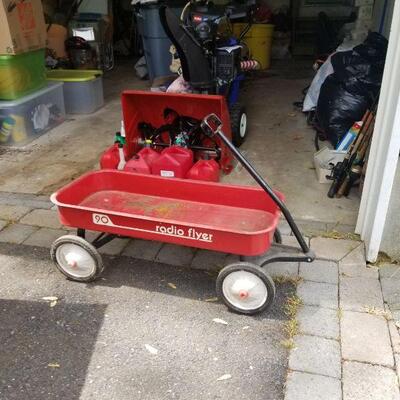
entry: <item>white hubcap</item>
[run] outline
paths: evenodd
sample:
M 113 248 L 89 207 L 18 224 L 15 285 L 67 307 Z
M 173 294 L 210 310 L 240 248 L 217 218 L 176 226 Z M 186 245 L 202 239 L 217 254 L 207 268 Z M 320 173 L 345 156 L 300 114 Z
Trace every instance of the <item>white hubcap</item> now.
M 96 268 L 96 262 L 90 253 L 81 247 L 75 244 L 71 243 L 66 243 L 59 246 L 56 251 L 56 258 L 57 262 L 62 269 L 70 275 L 77 278 L 81 278 L 88 277 L 94 273 Z
M 229 303 L 239 309 L 246 310 L 254 310 L 264 305 L 267 300 L 268 294 L 268 289 L 262 280 L 256 275 L 247 271 L 235 271 L 226 276 L 222 285 L 222 292 Z
M 240 123 L 240 130 L 239 128 L 240 137 L 243 138 L 245 137 L 247 128 L 247 116 L 244 112 L 241 116 Z

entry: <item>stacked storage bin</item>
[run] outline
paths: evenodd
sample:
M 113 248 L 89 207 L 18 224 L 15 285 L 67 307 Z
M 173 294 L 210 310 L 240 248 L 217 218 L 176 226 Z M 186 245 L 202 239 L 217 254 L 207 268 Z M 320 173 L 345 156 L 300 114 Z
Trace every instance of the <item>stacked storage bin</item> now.
M 64 99 L 66 112 L 69 114 L 87 114 L 92 113 L 104 105 L 102 74 L 103 74 L 101 70 L 68 70 L 59 69 L 57 70 L 51 70 L 47 72 L 47 79 L 50 81 L 59 82 L 63 82 Z
M 18 17 L 21 11 L 18 6 L 10 11 L 0 2 L 0 16 L 2 21 L 6 21 L 6 27 L 7 35 L 0 37 L 0 144 L 18 146 L 24 145 L 63 121 L 65 117 L 64 103 L 62 89 L 62 83 L 47 85 L 45 69 L 45 43 L 46 33 L 41 0 L 25 0 L 24 5 L 24 10 L 29 9 L 31 13 L 29 17 L 34 19 L 34 23 L 29 19 L 29 25 L 24 26 L 25 20 Z

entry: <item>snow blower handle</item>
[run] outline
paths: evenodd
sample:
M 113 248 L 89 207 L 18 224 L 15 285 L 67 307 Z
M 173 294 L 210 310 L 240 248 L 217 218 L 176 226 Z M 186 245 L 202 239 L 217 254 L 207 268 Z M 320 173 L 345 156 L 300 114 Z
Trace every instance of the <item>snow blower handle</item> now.
M 209 114 L 201 121 L 201 127 L 206 135 L 210 137 L 218 136 L 230 150 L 234 156 L 253 178 L 258 183 L 277 205 L 286 219 L 296 238 L 303 252 L 310 260 L 306 259 L 310 263 L 315 257 L 315 256 L 305 241 L 286 205 L 282 201 L 268 184 L 233 144 L 225 135 L 222 131 L 223 124 L 220 118 L 215 114 Z
M 219 117 L 215 114 L 208 114 L 201 122 L 201 127 L 204 133 L 211 138 L 213 138 L 217 133 L 221 131 L 223 125 L 222 122 Z

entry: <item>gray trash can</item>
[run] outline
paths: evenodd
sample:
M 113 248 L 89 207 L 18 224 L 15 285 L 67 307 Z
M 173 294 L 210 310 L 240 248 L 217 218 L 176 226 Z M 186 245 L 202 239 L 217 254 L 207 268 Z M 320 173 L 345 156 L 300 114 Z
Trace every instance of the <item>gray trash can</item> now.
M 169 68 L 171 63 L 171 55 L 169 51 L 171 44 L 162 26 L 159 15 L 159 10 L 160 4 L 141 4 L 136 13 L 138 31 L 142 38 L 144 54 L 145 56 L 150 80 L 160 76 L 170 75 L 171 73 Z M 170 7 L 179 17 L 183 7 Z

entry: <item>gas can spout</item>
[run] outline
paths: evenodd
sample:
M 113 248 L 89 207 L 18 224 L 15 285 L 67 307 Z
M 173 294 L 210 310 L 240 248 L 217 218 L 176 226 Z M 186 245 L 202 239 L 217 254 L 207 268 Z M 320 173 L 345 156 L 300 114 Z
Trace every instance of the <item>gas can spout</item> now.
M 124 152 L 124 146 L 126 142 L 126 139 L 125 128 L 123 120 L 122 119 L 121 124 L 120 137 L 118 141 L 118 145 L 119 161 L 117 168 L 119 170 L 123 170 L 126 164 L 126 162 Z

